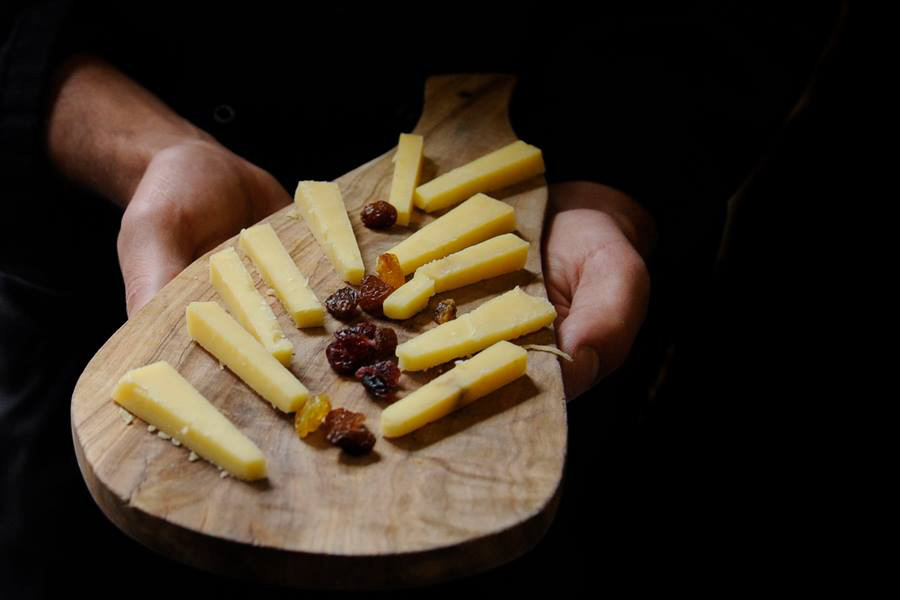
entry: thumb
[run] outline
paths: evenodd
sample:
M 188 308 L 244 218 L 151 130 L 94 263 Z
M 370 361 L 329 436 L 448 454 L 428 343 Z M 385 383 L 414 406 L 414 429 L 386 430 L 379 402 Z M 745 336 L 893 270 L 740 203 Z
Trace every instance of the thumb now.
M 572 400 L 586 391 L 601 378 L 609 374 L 623 363 L 628 354 L 646 313 L 650 284 L 647 270 L 642 258 L 623 237 L 622 242 L 602 246 L 585 259 L 574 292 L 571 307 L 558 326 L 560 347 L 573 357 L 573 362 L 562 361 L 567 400 Z
M 151 215 L 139 209 L 139 205 L 133 202 L 128 208 L 123 216 L 122 225 L 117 242 L 119 261 L 125 287 L 127 313 L 129 318 L 152 299 L 161 288 L 191 263 L 191 254 L 184 241 L 178 234 L 178 225 L 159 211 Z

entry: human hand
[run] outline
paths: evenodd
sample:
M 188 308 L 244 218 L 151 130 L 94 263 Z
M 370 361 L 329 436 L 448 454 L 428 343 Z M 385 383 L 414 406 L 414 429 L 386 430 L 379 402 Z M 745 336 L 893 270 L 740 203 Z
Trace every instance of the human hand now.
M 191 140 L 165 149 L 155 154 L 144 172 L 124 213 L 118 240 L 118 255 L 125 285 L 127 310 L 130 317 L 143 306 L 168 282 L 198 257 L 238 232 L 242 228 L 253 224 L 291 202 L 291 198 L 285 190 L 271 175 L 215 143 Z
M 561 361 L 567 400 L 571 400 L 583 393 L 600 379 L 620 366 L 626 358 L 645 316 L 650 292 L 650 279 L 643 257 L 650 253 L 655 237 L 655 226 L 651 217 L 628 196 L 610 187 L 590 182 L 566 182 L 550 186 L 550 214 L 544 242 L 544 271 L 550 299 L 559 314 L 555 325 L 560 348 L 572 356 L 573 362 Z

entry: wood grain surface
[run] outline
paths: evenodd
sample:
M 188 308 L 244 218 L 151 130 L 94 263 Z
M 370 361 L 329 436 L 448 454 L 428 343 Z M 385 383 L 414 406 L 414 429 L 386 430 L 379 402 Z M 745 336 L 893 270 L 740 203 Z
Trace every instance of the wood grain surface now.
M 191 565 L 239 577 L 305 588 L 382 588 L 426 584 L 474 573 L 510 561 L 536 544 L 552 520 L 559 497 L 567 437 L 564 394 L 557 357 L 530 351 L 527 376 L 412 434 L 393 440 L 379 438 L 371 455 L 353 459 L 327 443 L 319 432 L 301 441 L 293 431 L 292 418 L 276 411 L 187 336 L 184 307 L 193 300 L 220 300 L 208 280 L 208 254 L 193 263 L 132 318 L 97 352 L 78 381 L 70 407 L 74 444 L 84 479 L 101 510 L 123 531 L 150 548 Z M 261 448 L 269 461 L 269 479 L 255 485 L 224 477 L 207 461 L 188 462 L 188 451 L 151 434 L 139 419 L 127 426 L 109 395 L 125 371 L 165 359 Z M 427 84 L 425 110 L 414 132 L 425 136 L 424 181 L 515 140 L 506 111 L 515 80 L 498 74 L 432 77 Z M 433 326 L 429 308 L 442 298 L 453 297 L 463 313 L 518 284 L 532 294 L 545 296 L 539 248 L 548 195 L 544 179 L 537 178 L 492 194 L 516 207 L 519 235 L 533 244 L 526 270 L 435 296 L 426 312 L 394 326 L 401 342 Z M 314 393 L 329 393 L 333 405 L 365 413 L 369 427 L 377 433 L 381 406 L 368 397 L 359 382 L 334 374 L 325 360 L 324 349 L 341 323 L 328 316 L 324 327 L 298 330 L 273 298 L 273 309 L 296 351 L 290 369 Z M 378 233 L 363 227 L 358 215 L 366 203 L 387 198 L 392 174 L 392 151 L 338 178 L 368 272 L 373 272 L 377 256 L 435 217 L 416 210 L 409 226 Z M 343 284 L 292 206 L 267 217 L 321 301 Z M 402 396 L 436 376 L 438 368 L 401 376 Z M 516 343 L 554 344 L 554 331 L 547 329 L 519 339 Z M 267 289 L 247 258 L 239 251 L 261 290 Z

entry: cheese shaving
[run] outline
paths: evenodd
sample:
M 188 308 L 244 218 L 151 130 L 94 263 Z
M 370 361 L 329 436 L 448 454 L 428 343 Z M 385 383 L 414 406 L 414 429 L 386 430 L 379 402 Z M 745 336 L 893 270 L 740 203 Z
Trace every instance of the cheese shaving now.
M 526 344 L 522 346 L 525 350 L 530 350 L 546 352 L 556 355 L 570 362 L 574 362 L 571 356 L 552 345 Z

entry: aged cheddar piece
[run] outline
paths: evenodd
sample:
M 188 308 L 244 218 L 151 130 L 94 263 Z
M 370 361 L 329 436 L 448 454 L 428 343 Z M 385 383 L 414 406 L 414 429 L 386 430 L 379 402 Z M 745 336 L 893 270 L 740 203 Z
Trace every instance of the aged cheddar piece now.
M 423 370 L 450 360 L 472 354 L 501 340 L 513 339 L 552 324 L 557 312 L 548 300 L 527 294 L 518 287 L 483 304 L 474 310 L 436 327 L 396 347 L 396 354 L 399 359 L 398 365 L 402 370 L 413 371 Z
M 251 335 L 246 331 L 216 302 L 192 302 L 187 306 L 186 315 L 189 335 L 267 401 L 284 412 L 291 413 L 299 409 L 308 397 L 308 390 L 292 373 L 279 362 Z
M 360 283 L 364 274 L 364 266 L 358 245 L 339 189 L 336 183 L 329 182 L 301 181 L 298 185 L 295 196 L 295 201 L 300 213 L 334 268 L 344 281 L 356 285 Z
M 309 285 L 307 280 L 299 270 L 270 224 L 266 223 L 242 230 L 240 234 L 239 243 L 241 248 L 251 259 L 264 280 L 273 290 L 284 308 L 299 328 L 323 325 L 325 312 Z
M 408 319 L 426 307 L 429 299 L 435 294 L 435 281 L 427 276 L 421 276 L 417 274 L 412 279 L 398 288 L 386 298 L 383 304 L 383 312 L 386 317 L 397 320 Z
M 275 316 L 267 302 L 257 290 L 250 276 L 234 248 L 229 247 L 209 257 L 210 281 L 230 311 L 245 329 L 250 333 L 280 362 L 286 365 L 290 364 L 293 353 L 293 345 L 285 336 Z
M 416 271 L 414 278 L 394 291 L 384 302 L 384 314 L 393 319 L 404 319 L 409 318 L 426 307 L 431 295 L 465 286 L 480 281 L 524 268 L 527 259 L 529 244 L 514 234 L 509 233 L 495 237 L 419 267 Z
M 387 408 L 381 414 L 381 429 L 383 437 L 399 437 L 434 421 L 511 382 L 525 374 L 527 367 L 527 351 L 506 341 L 499 341 L 472 358 L 458 364 L 453 368 Z
M 495 236 L 516 230 L 515 212 L 512 206 L 483 194 L 477 194 L 419 230 L 388 251 L 396 255 L 405 274 L 409 274 L 422 265 L 434 260 L 438 259 Z
M 396 208 L 398 214 L 396 224 L 404 226 L 408 225 L 413 206 L 413 198 L 420 176 L 423 157 L 423 137 L 415 134 L 400 134 L 397 150 L 393 158 L 394 168 L 389 203 Z
M 119 381 L 112 394 L 113 400 L 143 420 L 189 448 L 198 455 L 223 468 L 236 477 L 246 480 L 258 480 L 266 477 L 266 460 L 260 449 L 240 431 L 167 362 L 161 361 L 127 372 Z
M 493 191 L 519 182 L 543 173 L 545 169 L 540 149 L 521 141 L 517 141 L 502 148 L 444 174 L 416 188 L 414 203 L 418 208 L 431 212 L 454 205 L 476 193 Z

